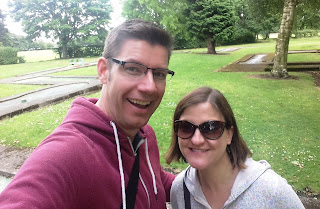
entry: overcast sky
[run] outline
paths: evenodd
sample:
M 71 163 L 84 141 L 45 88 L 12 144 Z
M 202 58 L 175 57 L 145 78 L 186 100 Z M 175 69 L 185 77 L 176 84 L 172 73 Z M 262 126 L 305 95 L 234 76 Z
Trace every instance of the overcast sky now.
M 120 24 L 124 21 L 124 19 L 121 15 L 122 11 L 122 6 L 119 1 L 120 0 L 110 0 L 114 10 L 112 14 L 111 15 L 111 22 L 110 26 L 113 27 L 114 27 Z M 6 26 L 11 33 L 18 35 L 26 35 L 23 31 L 20 23 L 16 22 L 8 15 L 6 18 L 6 23 L 5 21 Z M 0 0 L 0 7 L 3 12 L 4 13 L 8 14 L 8 4 L 9 0 Z

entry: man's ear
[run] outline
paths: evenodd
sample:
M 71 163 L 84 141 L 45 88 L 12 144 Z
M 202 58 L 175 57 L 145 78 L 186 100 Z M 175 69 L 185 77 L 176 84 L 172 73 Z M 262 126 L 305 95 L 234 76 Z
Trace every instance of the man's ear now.
M 97 66 L 97 71 L 99 79 L 103 84 L 107 84 L 108 80 L 108 70 L 110 70 L 108 65 L 108 59 L 107 59 L 103 57 L 99 58 Z

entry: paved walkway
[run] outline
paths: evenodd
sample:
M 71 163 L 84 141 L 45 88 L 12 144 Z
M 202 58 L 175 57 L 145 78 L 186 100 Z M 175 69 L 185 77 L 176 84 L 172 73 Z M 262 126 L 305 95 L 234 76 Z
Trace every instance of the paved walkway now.
M 234 62 L 219 69 L 217 70 L 220 72 L 262 72 L 271 71 L 272 67 L 273 67 L 274 53 L 264 53 L 260 54 L 249 54 L 238 60 Z M 288 72 L 293 71 L 320 71 L 320 61 L 317 61 L 313 62 L 288 62 L 287 64 L 287 68 Z M 288 54 L 305 53 L 319 53 L 320 56 L 320 50 L 301 50 L 299 51 L 289 51 Z
M 50 104 L 66 99 L 70 97 L 94 91 L 101 89 L 101 82 L 97 78 L 97 76 L 53 76 L 49 74 L 58 72 L 77 69 L 78 68 L 96 65 L 96 62 L 92 62 L 87 64 L 84 66 L 71 66 L 41 71 L 17 76 L 15 77 L 0 79 L 0 83 L 10 84 L 14 84 L 18 85 L 20 84 L 43 85 L 49 85 L 51 86 L 40 89 L 23 93 L 0 99 L 0 120 L 6 117 L 11 117 L 21 113 L 27 111 Z

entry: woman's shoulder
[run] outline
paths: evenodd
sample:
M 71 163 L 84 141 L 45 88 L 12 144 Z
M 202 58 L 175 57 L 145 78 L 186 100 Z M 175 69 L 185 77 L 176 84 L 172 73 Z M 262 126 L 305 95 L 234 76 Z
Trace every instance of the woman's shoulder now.
M 173 182 L 173 185 L 178 185 L 183 183 L 183 180 L 185 176 L 186 169 L 182 171 L 175 177 L 175 178 Z

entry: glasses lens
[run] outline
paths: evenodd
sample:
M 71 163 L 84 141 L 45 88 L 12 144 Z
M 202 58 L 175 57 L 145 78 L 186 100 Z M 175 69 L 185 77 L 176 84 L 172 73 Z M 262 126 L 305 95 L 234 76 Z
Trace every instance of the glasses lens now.
M 217 139 L 223 134 L 224 128 L 224 123 L 219 121 L 208 121 L 206 122 L 205 122 L 200 125 L 199 124 L 199 128 L 204 137 L 206 137 L 208 139 Z
M 187 121 L 175 121 L 175 132 L 177 135 L 179 137 L 183 139 L 187 139 L 191 137 L 194 134 L 195 130 L 195 126 L 189 122 Z
M 155 80 L 159 80 L 161 81 L 166 80 L 167 74 L 168 74 L 168 70 L 164 69 L 153 69 L 153 75 Z
M 146 70 L 146 68 L 141 65 L 134 63 L 127 62 L 127 64 L 126 62 L 123 68 L 125 73 L 129 75 L 138 77 L 144 75 L 144 73 Z

